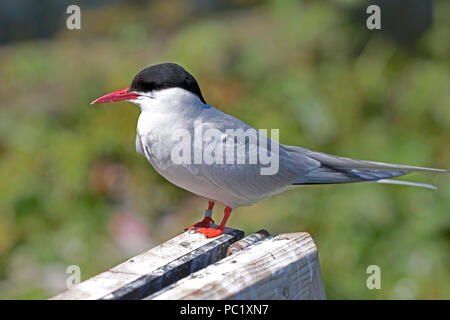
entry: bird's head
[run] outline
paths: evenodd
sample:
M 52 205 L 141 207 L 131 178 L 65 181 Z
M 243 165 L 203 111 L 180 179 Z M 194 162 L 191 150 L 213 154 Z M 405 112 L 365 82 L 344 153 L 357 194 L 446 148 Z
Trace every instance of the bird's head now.
M 146 105 L 152 104 L 152 100 L 165 99 L 177 99 L 180 93 L 186 93 L 190 96 L 194 95 L 197 99 L 206 104 L 201 92 L 198 84 L 194 77 L 179 65 L 172 63 L 164 63 L 145 68 L 136 75 L 129 87 L 105 95 L 95 100 L 91 104 L 120 101 L 129 101 L 138 104 L 141 108 Z M 170 90 L 168 89 L 182 89 L 180 90 Z

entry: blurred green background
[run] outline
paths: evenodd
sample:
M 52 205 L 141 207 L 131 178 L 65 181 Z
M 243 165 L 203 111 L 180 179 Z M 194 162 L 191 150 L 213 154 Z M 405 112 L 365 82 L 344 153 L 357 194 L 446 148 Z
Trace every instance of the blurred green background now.
M 84 280 L 176 235 L 203 216 L 206 203 L 195 196 L 168 183 L 154 171 L 145 158 L 135 153 L 134 143 L 138 109 L 128 102 L 90 106 L 91 101 L 107 93 L 128 86 L 135 74 L 146 66 L 163 62 L 178 62 L 197 78 L 208 103 L 247 122 L 257 128 L 280 128 L 280 142 L 349 157 L 450 169 L 450 1 L 377 1 L 382 7 L 382 31 L 369 31 L 366 27 L 366 1 L 193 1 L 176 0 L 152 1 L 77 1 L 81 8 L 81 30 L 66 30 L 66 7 L 73 1 L 3 1 L 0 15 L 0 286 L 0 298 L 41 299 L 65 289 L 68 265 L 79 265 Z M 274 233 L 308 231 L 318 246 L 326 292 L 329 299 L 450 299 L 450 180 L 448 175 L 416 174 L 408 176 L 409 180 L 436 184 L 439 189 L 435 191 L 417 188 L 367 183 L 343 185 L 300 187 L 254 205 L 234 210 L 228 225 L 243 230 L 248 234 L 262 228 Z M 381 290 L 368 290 L 366 268 L 374 264 L 381 267 Z M 219 205 L 215 212 L 216 221 L 221 219 L 223 206 Z

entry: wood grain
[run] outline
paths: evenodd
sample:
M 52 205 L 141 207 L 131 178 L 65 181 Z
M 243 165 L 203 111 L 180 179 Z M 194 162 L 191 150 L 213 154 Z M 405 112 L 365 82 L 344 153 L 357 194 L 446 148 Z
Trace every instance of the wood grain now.
M 243 237 L 243 232 L 235 229 L 226 228 L 224 234 L 216 238 L 207 239 L 201 234 L 184 233 L 158 246 L 128 260 L 121 264 L 109 270 L 91 278 L 51 298 L 52 299 L 139 299 L 149 295 L 191 274 L 225 257 L 229 245 Z
M 269 237 L 256 243 L 180 280 L 149 296 L 145 299 L 326 299 L 319 264 L 317 249 L 311 236 L 307 233 L 292 233 Z

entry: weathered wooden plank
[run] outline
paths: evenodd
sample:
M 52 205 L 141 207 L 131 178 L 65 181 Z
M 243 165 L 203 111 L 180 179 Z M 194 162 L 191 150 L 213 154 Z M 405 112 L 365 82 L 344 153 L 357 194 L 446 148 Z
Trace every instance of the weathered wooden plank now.
M 168 285 L 225 257 L 229 245 L 243 237 L 243 231 L 226 228 L 224 234 L 216 238 L 208 239 L 202 235 L 186 232 L 121 264 L 109 270 L 91 278 L 55 296 L 50 299 L 140 299 Z
M 182 279 L 147 297 L 146 299 L 326 299 L 321 276 L 317 250 L 313 240 L 308 233 L 292 233 L 269 237 L 258 242 Z
M 270 236 L 269 232 L 265 230 L 260 230 L 250 235 L 249 235 L 242 239 L 238 241 L 237 241 L 231 245 L 230 246 L 227 251 L 227 256 L 228 256 L 244 249 L 249 246 Z

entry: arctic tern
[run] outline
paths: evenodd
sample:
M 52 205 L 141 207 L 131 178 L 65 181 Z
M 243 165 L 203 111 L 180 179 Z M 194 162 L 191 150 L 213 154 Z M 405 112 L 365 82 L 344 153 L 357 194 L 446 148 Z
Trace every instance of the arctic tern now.
M 179 65 L 172 63 L 164 63 L 145 68 L 135 76 L 130 86 L 98 98 L 91 104 L 119 101 L 129 101 L 139 106 L 141 110 L 137 125 L 136 151 L 144 155 L 158 173 L 174 184 L 210 201 L 203 220 L 188 228 L 209 238 L 216 237 L 222 233 L 232 210 L 237 207 L 251 204 L 298 185 L 351 183 L 367 181 L 434 188 L 432 185 L 389 179 L 415 171 L 436 172 L 448 172 L 447 170 L 360 160 L 336 156 L 295 146 L 284 145 L 270 139 L 263 134 L 259 134 L 257 141 L 250 139 L 251 131 L 258 131 L 237 118 L 222 112 L 207 104 L 194 77 Z M 182 150 L 183 156 L 198 154 L 202 155 L 206 149 L 219 153 L 222 149 L 232 154 L 231 161 L 218 161 L 211 163 L 199 161 L 174 161 L 174 150 L 180 147 L 180 136 L 174 137 L 174 132 L 185 132 L 194 137 L 200 126 L 202 130 L 213 129 L 220 135 L 197 143 L 189 144 L 189 150 Z M 255 150 L 273 155 L 276 150 L 276 171 L 270 174 L 263 174 L 263 169 L 269 165 L 260 161 L 253 163 L 249 162 Z M 225 206 L 223 220 L 217 228 L 212 227 L 212 212 L 215 202 L 222 202 Z M 244 132 L 249 136 L 235 135 L 230 137 L 229 131 Z M 261 148 L 261 138 L 266 139 L 268 143 Z

